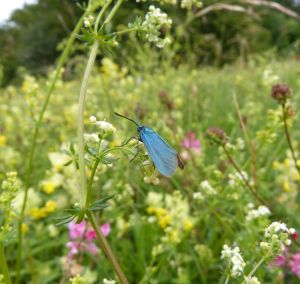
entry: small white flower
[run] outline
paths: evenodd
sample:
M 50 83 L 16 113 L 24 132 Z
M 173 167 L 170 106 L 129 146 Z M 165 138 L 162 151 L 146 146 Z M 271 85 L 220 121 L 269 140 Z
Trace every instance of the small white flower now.
M 260 281 L 255 277 L 253 277 L 249 276 L 251 277 L 246 277 L 244 278 L 245 282 L 245 284 L 260 284 Z
M 112 133 L 116 132 L 116 129 L 112 124 L 105 121 L 96 121 L 96 124 L 100 129 L 105 131 L 106 132 L 114 132 Z
M 89 118 L 89 121 L 92 123 L 96 123 L 97 120 L 95 116 L 91 115 Z
M 203 194 L 200 192 L 194 192 L 193 195 L 193 199 L 198 200 L 203 200 L 204 198 Z
M 94 17 L 92 15 L 88 15 L 90 16 L 84 18 L 84 22 L 82 23 L 84 23 L 84 27 L 87 28 L 91 27 L 93 25 L 94 21 Z
M 195 0 L 182 0 L 181 3 L 181 8 L 188 9 L 188 10 L 192 9 L 193 6 L 199 8 L 201 8 L 203 4 L 202 3 L 201 1 Z
M 168 18 L 167 14 L 162 12 L 159 8 L 157 8 L 152 5 L 149 8 L 149 10 L 145 16 L 145 20 L 142 24 L 142 29 L 145 33 L 145 36 L 148 41 L 154 43 L 157 47 L 162 48 L 169 43 L 170 43 L 170 39 L 168 38 L 161 38 L 161 31 L 160 31 L 162 27 L 170 27 L 172 23 L 172 20 Z
M 250 221 L 258 218 L 263 216 L 267 216 L 271 214 L 270 210 L 265 206 L 262 205 L 257 208 L 258 209 L 253 209 L 248 212 L 246 218 L 247 221 Z
M 116 281 L 114 280 L 109 280 L 105 278 L 103 280 L 103 284 L 116 284 Z
M 224 259 L 228 261 L 230 265 L 231 272 L 233 277 L 235 277 L 239 276 L 243 273 L 245 265 L 246 265 L 240 253 L 240 251 L 239 247 L 236 247 L 232 248 L 227 245 L 224 245 L 221 254 L 221 259 Z
M 207 180 L 205 180 L 200 183 L 200 187 L 204 192 L 205 193 L 209 195 L 215 195 L 216 193 L 216 192 Z
M 95 133 L 89 134 L 85 133 L 84 136 L 86 142 L 98 143 L 100 140 L 97 134 Z

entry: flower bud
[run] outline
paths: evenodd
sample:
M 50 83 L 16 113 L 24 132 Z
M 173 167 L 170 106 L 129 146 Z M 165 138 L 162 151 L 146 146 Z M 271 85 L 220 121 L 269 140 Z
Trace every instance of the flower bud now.
M 219 128 L 211 127 L 213 128 L 209 128 L 206 132 L 207 137 L 213 141 L 214 143 L 219 144 L 224 146 L 228 141 L 228 137 L 227 136 L 223 130 Z
M 285 84 L 277 84 L 272 87 L 272 89 L 271 94 L 272 98 L 278 101 L 279 103 L 284 104 L 291 95 L 291 91 L 289 86 Z

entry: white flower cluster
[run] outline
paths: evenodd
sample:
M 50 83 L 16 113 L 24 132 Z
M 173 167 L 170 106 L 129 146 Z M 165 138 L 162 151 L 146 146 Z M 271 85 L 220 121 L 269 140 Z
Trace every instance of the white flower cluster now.
M 241 174 L 237 172 L 233 174 L 230 174 L 228 175 L 229 179 L 229 185 L 230 187 L 234 187 L 241 184 L 243 181 L 243 177 L 246 180 L 248 180 L 248 176 L 246 172 L 244 171 L 242 171 Z
M 232 248 L 227 245 L 224 245 L 221 254 L 221 259 L 223 259 L 227 260 L 229 265 L 230 265 L 231 273 L 232 276 L 235 277 L 242 275 L 245 265 L 246 265 L 240 253 L 240 251 L 239 247 L 235 246 L 237 247 Z
M 151 5 L 145 17 L 145 19 L 141 26 L 142 29 L 145 33 L 146 38 L 149 42 L 154 43 L 157 47 L 162 48 L 167 44 L 170 43 L 170 39 L 166 37 L 167 38 L 161 38 L 161 31 L 160 31 L 162 27 L 166 27 L 168 28 L 172 25 L 172 20 L 168 18 L 167 14 L 162 12 L 159 8 L 157 8 L 152 5 Z
M 144 178 L 144 182 L 148 184 L 152 184 L 151 183 L 155 185 L 158 185 L 160 182 L 158 175 L 158 171 L 155 169 L 156 170 L 152 171 L 150 175 L 146 175 Z M 146 162 L 150 164 L 151 163 L 148 159 Z
M 261 242 L 260 246 L 266 254 L 270 255 L 277 254 L 283 251 L 285 246 L 287 246 L 291 244 L 291 240 L 289 239 L 290 235 L 295 233 L 295 229 L 286 227 L 286 224 L 279 222 L 274 222 L 266 228 L 265 233 L 265 241 Z
M 255 219 L 259 218 L 263 216 L 267 216 L 271 213 L 268 207 L 262 205 L 255 209 L 254 208 L 248 211 L 246 218 L 247 221 L 251 221 Z M 252 204 L 250 205 L 252 205 L 251 207 L 254 205 Z M 249 204 L 248 207 L 250 207 Z
M 273 73 L 274 72 L 270 69 L 268 68 L 263 71 L 262 81 L 263 85 L 268 86 L 270 86 L 276 83 L 280 80 L 280 78 L 277 74 Z
M 181 3 L 181 8 L 184 8 L 189 10 L 192 9 L 193 6 L 199 8 L 201 8 L 203 4 L 201 1 L 195 0 L 182 0 Z
M 109 280 L 105 278 L 103 280 L 103 284 L 116 284 L 116 281 L 114 280 Z
M 197 0 L 182 0 L 180 4 L 181 8 L 190 10 L 193 7 L 201 8 L 203 4 L 201 1 Z M 175 0 L 158 0 L 156 1 L 162 4 L 176 5 L 177 3 L 177 1 Z M 146 2 L 146 0 L 136 0 L 137 3 L 144 2 Z
M 200 191 L 198 192 L 194 192 L 193 194 L 193 198 L 197 200 L 203 200 L 205 195 L 206 196 L 215 195 L 217 193 L 216 191 L 207 180 L 205 180 L 200 183 Z
M 94 16 L 90 15 L 89 16 L 84 18 L 84 22 L 82 23 L 84 23 L 84 27 L 87 28 L 91 27 L 93 25 L 95 18 L 94 20 Z
M 86 142 L 95 143 L 99 143 L 100 140 L 99 137 L 97 133 L 90 133 L 92 134 L 85 133 L 84 136 Z
M 244 283 L 247 284 L 260 284 L 260 281 L 255 277 L 248 276 L 250 277 L 245 277 L 244 279 Z
M 89 119 L 91 123 L 96 125 L 97 126 L 102 130 L 105 132 L 112 133 L 116 132 L 116 128 L 110 123 L 105 121 L 97 121 L 96 117 L 91 115 Z

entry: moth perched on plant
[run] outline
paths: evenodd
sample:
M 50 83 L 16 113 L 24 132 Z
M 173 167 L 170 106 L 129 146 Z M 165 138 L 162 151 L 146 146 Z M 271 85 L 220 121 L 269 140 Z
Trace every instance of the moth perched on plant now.
M 185 167 L 179 155 L 174 148 L 169 145 L 165 140 L 152 129 L 148 127 L 141 125 L 139 121 L 137 122 L 132 119 L 117 113 L 115 114 L 128 120 L 132 122 L 137 126 L 137 130 L 139 134 L 139 140 L 143 142 L 147 150 L 148 154 L 153 162 L 158 171 L 165 177 L 169 177 L 173 175 L 178 165 L 182 169 Z

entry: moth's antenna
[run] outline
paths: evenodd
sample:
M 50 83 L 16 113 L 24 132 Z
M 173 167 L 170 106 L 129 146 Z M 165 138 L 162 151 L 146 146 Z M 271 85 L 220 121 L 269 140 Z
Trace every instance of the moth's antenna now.
M 136 116 L 138 124 L 141 125 L 140 122 L 139 115 L 139 111 L 137 108 L 136 112 Z
M 126 119 L 132 122 L 139 127 L 140 125 L 136 122 L 130 118 L 127 117 L 122 115 L 115 112 L 116 115 Z

